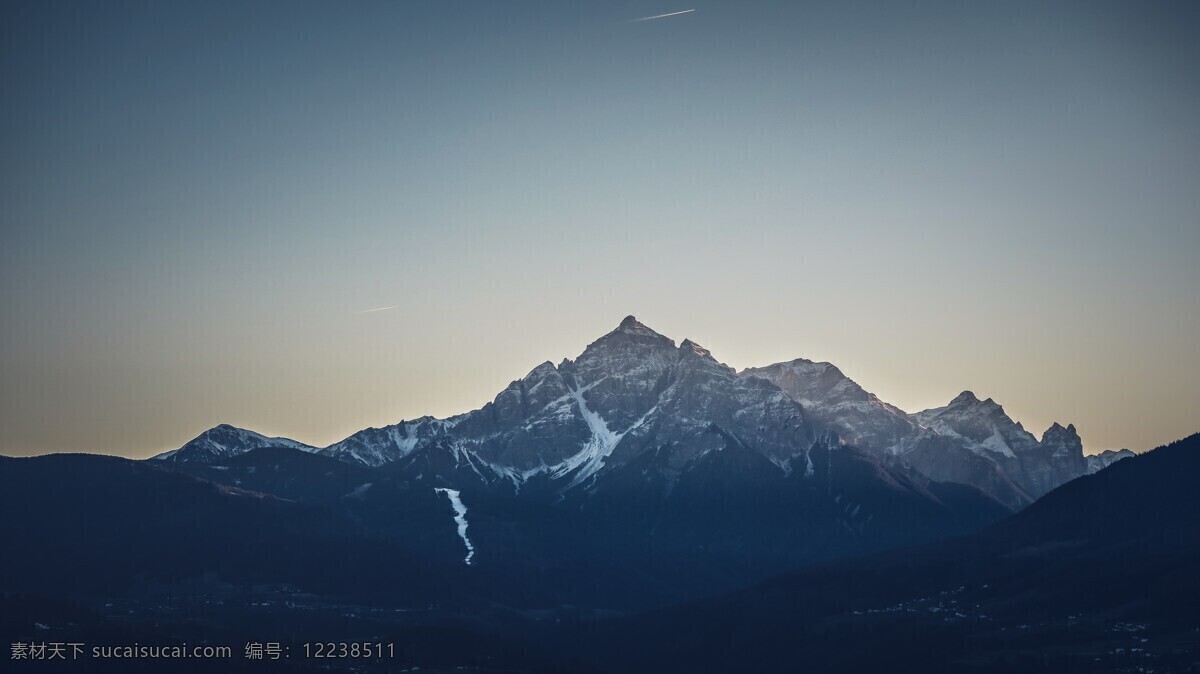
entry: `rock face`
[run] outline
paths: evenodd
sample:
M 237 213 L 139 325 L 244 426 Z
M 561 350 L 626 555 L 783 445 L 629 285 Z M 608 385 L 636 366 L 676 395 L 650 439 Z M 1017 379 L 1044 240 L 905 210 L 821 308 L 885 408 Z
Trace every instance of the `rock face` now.
M 456 481 L 520 490 L 528 486 L 559 493 L 600 488 L 610 474 L 627 474 L 635 465 L 642 476 L 669 490 L 706 455 L 732 448 L 749 452 L 782 474 L 813 475 L 813 451 L 850 446 L 890 469 L 920 475 L 920 479 L 971 485 L 1011 508 L 1019 508 L 1059 485 L 1131 454 L 1111 453 L 1085 459 L 1075 427 L 1055 424 L 1038 439 L 1009 417 L 998 403 L 964 391 L 945 406 L 909 414 L 862 388 L 833 365 L 802 359 L 736 372 L 692 340 L 676 343 L 629 316 L 610 332 L 591 343 L 576 359 L 542 363 L 508 386 L 482 408 L 446 419 L 424 417 L 381 428 L 369 428 L 320 450 L 283 438 L 267 438 L 253 432 L 219 425 L 162 459 L 213 463 L 262 446 L 292 447 L 367 467 L 397 463 Z
M 1018 454 L 1033 448 L 1038 444 L 1036 438 L 1008 416 L 1002 407 L 990 398 L 981 401 L 970 391 L 964 391 L 952 400 L 947 406 L 926 410 L 913 415 L 918 422 L 946 436 L 959 439 L 965 447 L 981 455 L 991 455 L 1004 459 L 1015 459 Z
M 1032 498 L 1036 499 L 1058 486 L 1087 472 L 1082 443 L 1073 425 L 1064 428 L 1056 422 L 1045 432 L 1040 442 L 1019 423 L 1012 420 L 993 399 L 979 400 L 971 391 L 964 391 L 946 406 L 923 411 L 912 416 L 922 425 L 996 465 L 1000 471 Z M 914 464 L 919 471 L 937 456 L 929 456 L 924 464 Z
M 832 364 L 800 360 L 744 370 L 741 376 L 763 378 L 774 384 L 803 406 L 810 419 L 846 442 L 892 464 L 906 465 L 934 480 L 971 484 L 1012 507 L 1021 507 L 1059 485 L 1086 473 L 1088 468 L 1075 427 L 1054 424 L 1040 441 L 1007 415 L 1002 406 L 991 399 L 981 400 L 968 390 L 961 393 L 946 406 L 909 414 L 884 402 L 855 383 Z
M 847 377 L 835 366 L 829 363 L 819 363 L 803 359 L 798 359 L 759 368 L 750 368 L 742 371 L 741 376 L 766 379 L 802 405 L 809 417 L 836 432 L 845 442 L 880 455 L 892 455 L 902 453 L 913 441 L 914 437 L 920 430 L 919 424 L 903 411 L 884 402 Z
M 933 429 L 925 428 L 919 431 L 906 451 L 890 458 L 890 462 L 904 465 L 934 480 L 972 485 L 1013 509 L 1019 509 L 1036 500 L 995 457 L 973 451 L 958 438 L 941 434 Z
M 802 405 L 811 420 L 842 440 L 892 464 L 906 465 L 934 480 L 971 484 L 1013 508 L 1020 508 L 1059 485 L 1089 472 L 1089 466 L 1100 466 L 1105 459 L 1086 460 L 1074 426 L 1052 425 L 1040 441 L 1007 415 L 1002 406 L 991 399 L 979 400 L 971 391 L 963 391 L 947 405 L 910 415 L 870 394 L 833 365 L 800 359 L 764 367 L 744 370 L 741 376 L 763 378 L 774 384 Z
M 369 428 L 358 432 L 341 441 L 317 451 L 322 455 L 365 466 L 378 466 L 404 458 L 418 446 L 430 444 L 443 435 L 447 422 L 429 417 L 423 417 L 412 421 L 403 421 L 397 424 L 381 428 Z
M 1044 432 L 1040 443 L 1034 450 L 1026 452 L 1019 456 L 1020 467 L 1029 491 L 1039 497 L 1060 485 L 1088 472 L 1087 460 L 1084 456 L 1082 442 L 1073 423 L 1065 428 L 1056 422 Z

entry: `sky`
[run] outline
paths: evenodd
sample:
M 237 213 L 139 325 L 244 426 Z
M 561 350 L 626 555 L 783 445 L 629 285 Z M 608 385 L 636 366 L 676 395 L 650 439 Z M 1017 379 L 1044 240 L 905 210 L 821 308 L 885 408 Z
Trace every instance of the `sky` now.
M 1054 421 L 1076 424 L 1089 452 L 1125 447 L 1142 451 L 1200 430 L 1200 7 L 1195 2 L 812 2 L 433 0 L 404 2 L 5 2 L 0 9 L 0 316 L 0 452 L 13 455 L 84 451 L 143 457 L 179 446 L 212 425 L 228 423 L 324 446 L 364 427 L 476 409 L 539 363 L 574 357 L 628 314 L 676 340 L 691 338 L 737 369 L 801 357 L 831 361 L 870 391 L 910 412 L 944 404 L 965 388 L 995 399 L 1037 436 Z

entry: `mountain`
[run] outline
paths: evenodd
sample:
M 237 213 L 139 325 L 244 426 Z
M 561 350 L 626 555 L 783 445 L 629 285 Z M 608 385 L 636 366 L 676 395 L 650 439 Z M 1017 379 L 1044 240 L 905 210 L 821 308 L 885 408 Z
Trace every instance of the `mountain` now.
M 695 603 L 585 627 L 568 646 L 575 651 L 588 651 L 611 671 L 739 671 L 1064 672 L 1195 671 L 1200 620 L 1194 609 L 1200 601 L 1200 581 L 1194 572 L 1200 564 L 1200 496 L 1193 483 L 1200 466 L 1200 435 L 1194 435 L 1060 486 L 1021 512 L 969 537 L 820 566 L 782 576 L 760 586 Z
M 212 463 L 231 458 L 252 450 L 263 447 L 284 447 L 309 452 L 317 451 L 314 447 L 287 438 L 277 437 L 271 438 L 250 430 L 237 428 L 227 424 L 221 424 L 206 431 L 179 448 L 153 457 L 154 460 L 177 462 Z
M 918 474 L 926 481 L 971 485 L 1009 508 L 1021 508 L 1056 486 L 1088 472 L 1106 459 L 1086 460 L 1075 427 L 1054 425 L 1039 440 L 1010 418 L 999 404 L 965 391 L 945 406 L 910 414 L 877 398 L 831 364 L 801 359 L 735 372 L 694 341 L 675 342 L 629 316 L 610 332 L 589 344 L 576 359 L 543 363 L 510 384 L 482 408 L 445 419 L 426 417 L 362 431 L 322 449 L 226 426 L 214 428 L 163 459 L 179 462 L 212 462 L 263 446 L 288 446 L 369 468 L 403 461 L 408 466 L 426 465 L 452 488 L 483 488 L 560 495 L 574 491 L 604 491 L 609 478 L 623 474 L 623 466 L 638 465 L 655 489 L 670 490 L 695 460 L 729 445 L 748 448 L 786 473 L 812 474 L 811 450 L 836 444 L 853 446 L 897 472 Z
M 803 404 L 767 378 L 734 371 L 690 339 L 677 344 L 629 316 L 612 331 L 592 342 L 577 359 L 543 363 L 512 383 L 481 409 L 443 420 L 425 418 L 359 433 L 319 453 L 368 466 L 396 463 L 393 471 L 406 471 L 412 478 L 436 476 L 448 487 L 468 490 L 497 489 L 572 501 L 581 491 L 593 495 L 641 493 L 656 504 L 684 479 L 694 479 L 718 452 L 749 453 L 752 464 L 763 463 L 757 485 L 766 493 L 774 481 L 791 477 L 814 478 L 817 471 L 813 451 L 855 453 L 827 428 L 819 409 L 813 418 Z M 892 434 L 903 438 L 921 428 L 901 412 L 851 384 L 833 387 L 849 402 L 860 402 L 886 416 L 898 429 Z M 874 470 L 882 482 L 895 485 L 935 482 L 898 465 L 894 468 L 882 464 Z M 828 388 L 814 397 L 832 398 Z

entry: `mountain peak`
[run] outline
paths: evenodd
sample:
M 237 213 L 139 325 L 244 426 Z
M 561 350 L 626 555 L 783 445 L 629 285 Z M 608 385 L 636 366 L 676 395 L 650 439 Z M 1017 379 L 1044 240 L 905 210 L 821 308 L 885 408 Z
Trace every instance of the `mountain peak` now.
M 205 463 L 210 463 L 230 458 L 260 447 L 286 447 L 310 452 L 315 451 L 314 447 L 288 438 L 278 437 L 268 437 L 257 432 L 222 423 L 204 431 L 178 449 L 158 455 L 154 458 Z
M 689 339 L 685 338 L 678 348 L 685 354 L 693 354 L 707 358 L 712 358 L 710 351 Z
M 1044 433 L 1042 439 L 1042 443 L 1049 441 L 1057 442 L 1062 441 L 1068 441 L 1079 437 L 1075 426 L 1071 424 L 1064 428 L 1060 423 L 1054 422 Z
M 826 362 L 819 362 L 804 358 L 797 358 L 790 361 L 778 364 L 781 368 L 787 368 L 798 373 L 823 374 L 831 369 L 838 369 L 830 363 Z
M 964 390 L 950 402 L 950 406 L 974 404 L 980 402 L 976 395 L 971 390 Z
M 762 367 L 745 368 L 740 374 L 764 377 L 778 385 L 780 380 L 787 378 L 794 381 L 798 379 L 804 382 L 805 388 L 818 384 L 826 377 L 847 382 L 850 386 L 860 389 L 858 385 L 848 378 L 842 371 L 830 362 L 818 362 L 803 358 L 797 358 L 790 361 L 781 362 Z M 797 388 L 794 393 L 799 392 Z
M 688 362 L 692 366 L 700 365 L 703 369 L 717 371 L 736 376 L 735 369 L 717 360 L 708 349 L 689 339 L 685 339 L 679 346 L 677 351 L 680 364 Z
M 253 438 L 266 438 L 267 436 L 257 433 L 253 431 L 226 423 L 221 423 L 203 431 L 192 440 L 200 440 L 208 438 L 228 438 L 232 437 Z
M 631 315 L 624 318 L 616 328 L 588 345 L 589 350 L 594 346 L 634 343 L 670 345 L 671 349 L 675 347 L 674 341 L 655 331 L 639 321 Z
M 613 332 L 631 335 L 654 337 L 659 338 L 663 338 L 663 336 L 639 321 L 632 315 L 627 315 Z
M 525 379 L 528 379 L 545 376 L 550 373 L 556 371 L 554 364 L 550 361 L 547 360 L 535 367 L 526 375 Z

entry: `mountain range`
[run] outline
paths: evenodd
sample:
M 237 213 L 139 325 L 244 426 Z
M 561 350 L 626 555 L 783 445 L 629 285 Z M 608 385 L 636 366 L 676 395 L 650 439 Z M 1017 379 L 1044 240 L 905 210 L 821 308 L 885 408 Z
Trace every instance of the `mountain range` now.
M 372 468 L 403 460 L 454 464 L 457 477 L 443 476 L 451 486 L 505 488 L 517 492 L 531 483 L 562 492 L 602 490 L 609 477 L 653 454 L 652 478 L 670 486 L 698 459 L 733 442 L 748 448 L 787 475 L 813 473 L 812 451 L 850 446 L 886 466 L 882 470 L 908 473 L 927 480 L 973 486 L 1011 509 L 1021 508 L 1058 485 L 1132 455 L 1128 450 L 1086 457 L 1076 427 L 1053 424 L 1039 439 L 1009 417 L 998 403 L 964 390 L 946 406 L 909 414 L 869 393 L 831 364 L 801 359 L 738 372 L 716 360 L 709 351 L 687 339 L 679 345 L 629 316 L 613 331 L 594 341 L 574 360 L 542 363 L 479 409 L 445 419 L 425 417 L 380 428 L 368 428 L 323 449 L 222 424 L 156 459 L 173 462 L 215 463 L 263 446 L 289 447 Z

